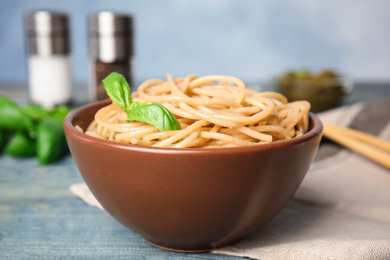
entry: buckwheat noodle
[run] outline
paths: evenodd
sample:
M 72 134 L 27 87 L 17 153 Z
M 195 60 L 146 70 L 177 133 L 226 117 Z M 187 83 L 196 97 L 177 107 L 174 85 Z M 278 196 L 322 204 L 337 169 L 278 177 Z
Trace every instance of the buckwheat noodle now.
M 236 77 L 219 75 L 200 77 L 190 75 L 184 78 L 174 78 L 168 73 L 166 81 L 155 79 L 147 80 L 139 86 L 137 91 L 132 93 L 132 101 L 146 101 L 150 103 L 157 103 L 163 105 L 177 118 L 181 125 L 181 130 L 161 132 L 152 125 L 135 121 L 128 122 L 126 114 L 114 103 L 102 108 L 96 113 L 94 121 L 90 124 L 85 133 L 92 136 L 113 141 L 138 145 L 160 147 L 185 148 L 207 148 L 245 146 L 261 144 L 284 140 L 300 136 L 308 131 L 309 123 L 308 113 L 311 105 L 306 101 L 288 102 L 283 95 L 273 92 L 258 92 L 246 88 L 244 83 Z

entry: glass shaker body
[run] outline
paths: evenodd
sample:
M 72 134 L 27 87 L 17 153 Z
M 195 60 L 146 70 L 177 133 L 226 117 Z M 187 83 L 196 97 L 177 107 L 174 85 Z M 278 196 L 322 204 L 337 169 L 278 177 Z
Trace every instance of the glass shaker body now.
M 29 92 L 31 101 L 42 106 L 47 109 L 51 109 L 57 105 L 68 104 L 72 101 L 72 82 L 70 60 L 70 51 L 69 28 L 68 16 L 66 14 L 44 11 L 36 11 L 38 12 L 29 13 L 26 20 L 28 49 L 28 72 Z
M 102 80 L 112 72 L 116 72 L 122 74 L 126 79 L 130 86 L 132 85 L 132 60 L 133 48 L 132 43 L 133 39 L 132 17 L 128 15 L 109 12 L 100 12 L 89 17 L 89 36 L 90 58 L 90 70 L 89 95 L 91 100 L 102 100 L 108 98 Z

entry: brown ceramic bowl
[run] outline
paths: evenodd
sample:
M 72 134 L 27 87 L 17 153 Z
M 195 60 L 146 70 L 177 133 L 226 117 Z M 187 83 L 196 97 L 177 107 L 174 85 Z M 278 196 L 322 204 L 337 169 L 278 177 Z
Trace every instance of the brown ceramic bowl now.
M 316 115 L 310 113 L 310 131 L 302 136 L 288 140 L 263 145 L 233 148 L 193 149 L 155 148 L 123 144 L 95 138 L 79 132 L 74 126 L 78 125 L 85 129 L 92 119 L 97 110 L 108 103 L 104 101 L 83 106 L 70 113 L 64 120 L 64 128 L 72 156 L 84 180 L 94 195 L 108 213 L 125 226 L 140 234 L 144 239 L 153 244 L 168 249 L 186 251 L 211 250 L 234 242 L 262 226 L 279 212 L 291 198 L 300 185 L 316 153 L 321 138 L 322 124 Z

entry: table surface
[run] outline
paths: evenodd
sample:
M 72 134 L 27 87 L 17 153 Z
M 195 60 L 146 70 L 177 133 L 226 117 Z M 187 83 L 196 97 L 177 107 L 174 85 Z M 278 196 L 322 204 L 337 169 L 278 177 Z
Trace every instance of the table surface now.
M 34 159 L 18 159 L 0 155 L 0 259 L 105 259 L 109 258 L 116 259 L 243 259 L 236 257 L 219 255 L 208 253 L 181 253 L 168 251 L 151 246 L 137 234 L 121 225 L 104 211 L 86 204 L 71 193 L 69 189 L 70 185 L 74 183 L 83 182 L 70 154 L 58 162 L 47 166 L 42 166 Z M 380 99 L 390 97 L 390 84 L 357 84 L 353 92 L 344 100 L 344 104 L 350 104 L 358 102 L 370 102 Z M 0 84 L 0 94 L 5 94 L 22 101 L 26 97 L 26 93 L 18 87 L 10 88 L 10 84 Z

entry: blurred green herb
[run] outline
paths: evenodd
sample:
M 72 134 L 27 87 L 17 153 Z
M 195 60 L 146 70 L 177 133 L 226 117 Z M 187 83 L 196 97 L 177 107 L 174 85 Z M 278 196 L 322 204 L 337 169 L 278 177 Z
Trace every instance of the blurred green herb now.
M 36 155 L 36 139 L 30 138 L 26 133 L 22 131 L 19 131 L 15 133 L 7 144 L 5 148 L 4 152 L 6 155 L 18 157 L 31 157 Z
M 63 118 L 54 116 L 45 118 L 39 123 L 37 131 L 37 154 L 38 160 L 40 164 L 44 165 L 52 163 L 56 161 L 64 155 L 67 151 L 67 145 L 63 128 L 62 124 L 63 122 Z
M 33 119 L 28 116 L 20 107 L 11 100 L 5 96 L 0 95 L 0 129 L 4 129 L 14 131 L 26 131 L 32 139 L 36 137 L 36 131 Z
M 23 112 L 27 115 L 32 119 L 36 121 L 42 120 L 45 116 L 46 117 L 50 115 L 50 112 L 47 110 L 38 105 L 34 104 L 29 104 L 21 108 Z
M 47 110 L 36 104 L 30 104 L 23 106 L 19 106 L 10 99 L 3 95 L 0 95 L 0 153 L 3 149 L 5 155 L 19 157 L 26 157 L 37 156 L 40 164 L 45 165 L 56 161 L 62 157 L 68 150 L 63 128 L 62 124 L 65 116 L 73 109 L 67 106 L 58 106 L 51 110 Z
M 8 142 L 11 136 L 11 131 L 3 129 L 0 129 L 0 155 Z

